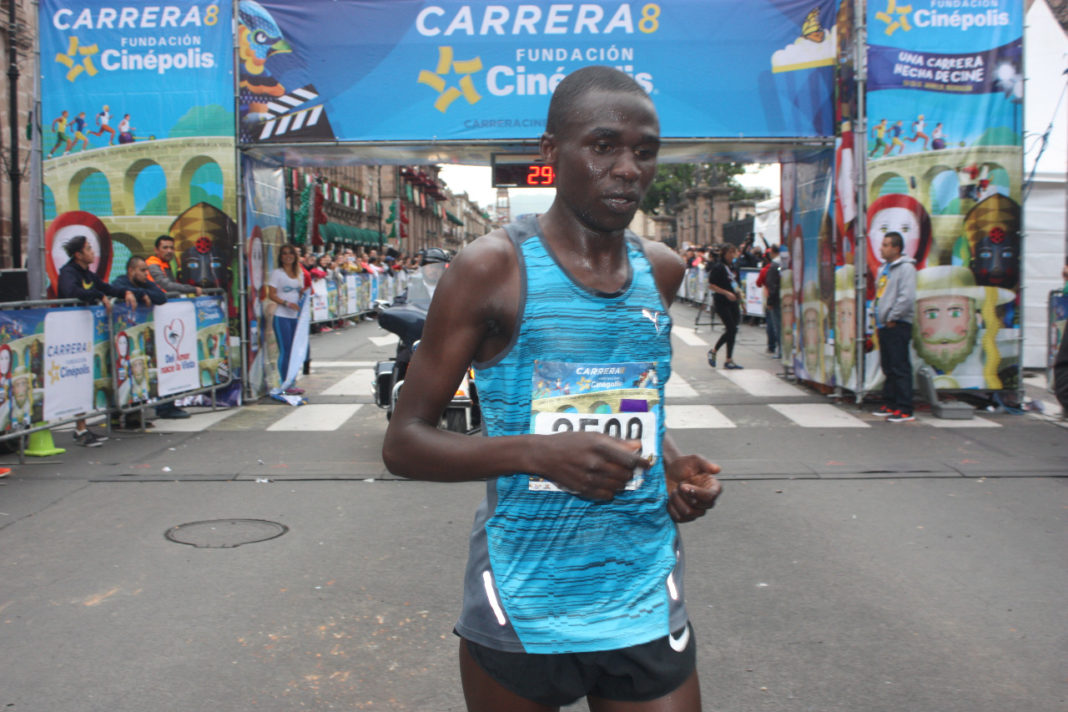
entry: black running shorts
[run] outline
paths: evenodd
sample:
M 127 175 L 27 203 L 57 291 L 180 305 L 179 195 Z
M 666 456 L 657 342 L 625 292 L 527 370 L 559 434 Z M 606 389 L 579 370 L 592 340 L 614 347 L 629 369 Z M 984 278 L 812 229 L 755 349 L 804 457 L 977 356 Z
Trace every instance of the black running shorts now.
M 688 679 L 695 668 L 695 645 L 692 626 L 688 625 L 669 636 L 646 643 L 622 649 L 584 653 L 556 654 L 533 654 L 501 651 L 483 646 L 465 639 L 464 643 L 474 660 L 496 681 L 519 696 L 546 706 L 564 706 L 589 695 L 610 700 L 637 702 L 655 700 L 672 692 Z

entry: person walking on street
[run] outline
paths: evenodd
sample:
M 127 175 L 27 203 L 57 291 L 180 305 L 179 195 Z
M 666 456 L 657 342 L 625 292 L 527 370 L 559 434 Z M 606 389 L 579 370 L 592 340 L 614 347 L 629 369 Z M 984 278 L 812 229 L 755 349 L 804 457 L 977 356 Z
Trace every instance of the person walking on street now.
M 684 263 L 671 249 L 626 230 L 655 174 L 660 125 L 650 96 L 628 75 L 608 67 L 584 67 L 565 78 L 553 93 L 539 152 L 556 173 L 556 197 L 546 214 L 525 216 L 474 241 L 459 254 L 439 282 L 382 449 L 389 471 L 413 479 L 447 482 L 486 480 L 486 494 L 472 530 L 458 635 L 461 679 L 469 712 L 546 712 L 586 697 L 591 709 L 603 712 L 698 712 L 701 706 L 692 635 L 682 594 L 682 558 L 677 523 L 697 519 L 713 506 L 719 494 L 718 467 L 697 455 L 682 455 L 663 428 L 663 386 L 670 369 L 670 306 L 684 276 Z M 476 438 L 436 429 L 442 413 L 472 361 L 476 369 L 486 437 Z M 614 413 L 591 412 L 590 388 L 601 402 L 617 403 Z M 583 410 L 580 415 L 561 412 L 565 401 Z
M 884 262 L 878 278 L 876 290 L 876 322 L 880 353 L 880 364 L 885 378 L 883 392 L 885 403 L 874 414 L 891 422 L 906 422 L 914 420 L 913 387 L 909 348 L 911 342 L 916 296 L 916 272 L 913 258 L 902 254 L 905 242 L 899 232 L 887 232 L 879 249 Z
M 93 247 L 85 235 L 77 235 L 64 244 L 64 249 L 70 259 L 61 269 L 58 276 L 57 294 L 59 298 L 76 299 L 88 304 L 102 302 L 110 315 L 112 307 L 112 298 L 123 299 L 131 309 L 136 309 L 137 302 L 133 292 L 112 286 L 96 275 L 90 268 L 96 258 Z M 103 441 L 107 441 L 107 436 L 97 434 L 90 430 L 84 418 L 76 420 L 74 439 L 80 445 L 87 447 L 99 447 Z
M 736 272 L 730 267 L 738 253 L 738 248 L 732 244 L 725 244 L 719 259 L 710 266 L 708 272 L 708 285 L 713 294 L 713 304 L 715 312 L 722 322 L 725 330 L 708 355 L 709 366 L 715 368 L 717 364 L 718 351 L 725 344 L 727 357 L 724 367 L 728 369 L 742 369 L 742 366 L 734 362 L 733 353 L 741 316 L 739 300 L 739 289 Z

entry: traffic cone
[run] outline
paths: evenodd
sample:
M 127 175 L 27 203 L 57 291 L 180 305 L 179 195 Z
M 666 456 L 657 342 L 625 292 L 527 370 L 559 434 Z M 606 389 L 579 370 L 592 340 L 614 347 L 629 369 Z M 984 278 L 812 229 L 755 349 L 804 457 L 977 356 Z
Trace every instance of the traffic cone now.
M 30 433 L 29 438 L 28 446 L 24 451 L 25 455 L 37 457 L 44 457 L 66 453 L 66 449 L 55 447 L 51 429 L 43 429 Z

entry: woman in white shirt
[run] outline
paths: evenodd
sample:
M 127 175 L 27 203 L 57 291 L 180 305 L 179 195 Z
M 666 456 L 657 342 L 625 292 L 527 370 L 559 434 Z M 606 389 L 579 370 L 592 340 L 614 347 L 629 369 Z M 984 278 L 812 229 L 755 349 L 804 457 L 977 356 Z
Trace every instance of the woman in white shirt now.
M 278 364 L 281 379 L 284 383 L 288 370 L 289 358 L 298 320 L 300 296 L 304 288 L 304 271 L 298 263 L 296 248 L 288 244 L 282 246 L 279 252 L 279 267 L 272 272 L 268 281 L 268 298 L 277 304 L 273 320 L 274 331 L 279 349 L 279 357 Z M 299 395 L 301 389 L 291 388 L 285 392 Z

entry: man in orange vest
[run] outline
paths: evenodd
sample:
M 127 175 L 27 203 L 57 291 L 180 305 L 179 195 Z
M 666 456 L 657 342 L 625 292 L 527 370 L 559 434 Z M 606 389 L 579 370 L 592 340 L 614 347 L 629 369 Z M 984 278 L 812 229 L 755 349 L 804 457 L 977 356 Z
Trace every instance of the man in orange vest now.
M 171 262 L 175 251 L 174 238 L 168 235 L 160 235 L 155 242 L 155 253 L 146 260 L 148 266 L 149 278 L 161 289 L 165 292 L 175 292 L 186 294 L 202 295 L 202 289 L 196 286 L 181 284 L 175 280 L 171 267 Z M 155 408 L 158 417 L 166 419 L 182 419 L 190 417 L 189 413 L 176 406 L 173 401 L 163 402 Z
M 154 282 L 165 292 L 176 292 L 184 294 L 194 294 L 198 296 L 202 296 L 202 289 L 197 286 L 182 284 L 175 280 L 171 265 L 175 251 L 175 243 L 174 238 L 168 235 L 160 235 L 155 242 L 155 254 L 146 259 L 149 269 L 149 277 Z

